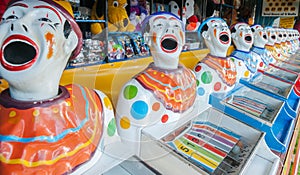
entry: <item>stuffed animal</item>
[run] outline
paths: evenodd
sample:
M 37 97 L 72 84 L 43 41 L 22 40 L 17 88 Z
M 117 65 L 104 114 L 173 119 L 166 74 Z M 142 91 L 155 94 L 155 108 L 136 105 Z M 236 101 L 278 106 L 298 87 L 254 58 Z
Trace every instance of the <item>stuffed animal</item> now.
M 104 20 L 105 6 L 103 5 L 105 2 L 104 0 L 100 1 L 102 0 L 96 0 L 92 8 L 91 15 L 91 19 L 94 20 Z M 96 22 L 98 23 L 92 23 L 91 26 L 91 32 L 94 34 L 98 34 L 102 32 L 102 28 L 104 28 L 104 23 L 100 23 Z
M 121 32 L 129 31 L 131 32 L 135 30 L 135 26 L 130 22 L 128 15 L 125 8 L 127 5 L 127 1 L 125 0 L 109 0 L 107 1 L 108 5 L 108 30 L 112 32 L 120 31 Z M 96 0 L 92 10 L 92 19 L 104 19 L 104 14 L 105 10 L 103 10 L 103 6 L 106 2 L 103 0 Z M 102 32 L 103 27 L 101 24 L 93 23 L 91 26 L 91 31 L 93 34 L 97 34 L 101 32 Z
M 194 0 L 186 0 L 183 6 L 183 9 L 181 10 L 180 6 L 177 2 L 173 1 L 170 1 L 169 4 L 170 8 L 170 12 L 174 14 L 178 17 L 182 17 L 182 20 L 183 22 L 186 26 L 186 30 L 191 31 L 197 31 L 200 24 L 196 15 L 194 15 Z
M 142 6 L 140 6 L 138 0 L 130 0 L 130 14 L 129 18 L 132 24 L 135 26 L 137 32 L 138 31 L 141 29 L 141 24 L 142 22 L 148 14 L 147 10 Z

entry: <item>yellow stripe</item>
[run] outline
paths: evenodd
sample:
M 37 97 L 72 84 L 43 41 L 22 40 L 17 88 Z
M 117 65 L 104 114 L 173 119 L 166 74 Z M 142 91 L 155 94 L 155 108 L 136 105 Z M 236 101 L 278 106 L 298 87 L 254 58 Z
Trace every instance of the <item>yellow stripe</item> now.
M 21 164 L 27 167 L 36 167 L 40 165 L 51 165 L 55 163 L 61 159 L 64 158 L 71 156 L 72 156 L 82 149 L 89 146 L 93 141 L 95 137 L 96 133 L 96 128 L 98 121 L 98 113 L 96 113 L 96 120 L 94 123 L 94 131 L 92 136 L 89 140 L 72 151 L 71 151 L 67 153 L 60 154 L 59 156 L 54 159 L 46 161 L 41 161 L 31 162 L 26 160 L 20 159 L 6 159 L 1 152 L 0 158 L 0 162 L 1 161 L 8 164 Z M 98 108 L 95 102 L 91 96 L 90 92 L 87 90 L 86 90 L 94 105 L 95 109 L 99 109 Z
M 208 158 L 206 158 L 206 156 L 201 155 L 196 152 L 198 151 L 195 151 L 192 149 L 186 146 L 181 142 L 179 140 L 175 140 L 174 143 L 176 145 L 177 149 L 181 151 L 183 153 L 194 158 L 200 162 L 213 169 L 216 169 L 218 164 L 220 164 Z
M 157 87 L 158 86 L 153 85 L 145 79 L 144 75 L 141 75 L 142 78 L 147 84 L 148 85 L 154 88 L 162 93 L 168 97 L 168 99 L 174 100 L 174 101 L 178 103 L 182 103 L 184 101 L 188 101 L 188 99 L 192 98 L 194 96 L 192 92 L 191 95 L 185 99 L 181 100 L 177 100 L 175 97 L 177 96 L 171 97 L 167 94 L 165 90 L 162 90 Z

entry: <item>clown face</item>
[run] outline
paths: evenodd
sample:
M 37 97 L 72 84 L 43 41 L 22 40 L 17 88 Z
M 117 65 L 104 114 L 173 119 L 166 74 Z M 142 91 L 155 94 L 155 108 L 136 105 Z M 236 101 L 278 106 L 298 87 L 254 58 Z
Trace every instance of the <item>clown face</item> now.
M 76 47 L 79 39 L 64 16 L 55 8 L 46 2 L 33 0 L 29 0 L 27 1 L 18 1 L 12 4 L 6 11 L 3 16 L 3 20 L 0 26 L 1 31 L 0 42 L 0 47 L 1 51 L 0 58 L 0 73 L 9 83 L 12 96 L 20 100 L 46 99 L 54 96 L 57 94 L 60 77 L 72 52 Z M 36 92 L 41 94 L 35 94 L 35 98 L 30 92 Z M 46 89 L 45 92 L 40 92 L 42 89 Z
M 149 33 L 144 34 L 146 40 L 150 48 L 151 53 L 153 57 L 155 66 L 165 69 L 175 69 L 178 67 L 179 57 L 183 46 L 185 42 L 185 35 L 183 31 L 183 27 L 182 23 L 179 19 L 172 15 L 168 14 L 161 14 L 157 15 L 154 15 L 149 18 L 150 29 Z
M 274 44 L 277 39 L 277 37 L 275 29 L 270 27 L 267 27 L 266 29 L 268 40 L 267 44 L 270 45 L 274 45 Z
M 287 39 L 285 40 L 290 41 L 292 40 L 292 30 L 291 29 L 287 29 L 286 31 L 287 35 Z
M 207 31 L 203 31 L 202 34 L 203 37 L 206 45 L 210 50 L 211 54 L 215 56 L 220 56 L 225 57 L 228 49 L 231 43 L 231 34 L 229 29 L 225 21 L 221 19 L 215 18 L 211 19 L 207 22 L 207 24 L 208 28 Z
M 246 51 L 248 52 L 252 46 L 253 42 L 253 34 L 249 25 L 245 23 L 239 23 L 233 26 L 235 30 L 232 34 L 233 41 L 237 49 L 242 51 Z
M 275 32 L 277 36 L 277 38 L 275 42 L 276 43 L 280 44 L 282 42 L 283 38 L 283 34 L 281 29 L 277 28 L 276 30 L 275 28 Z
M 254 46 L 256 46 L 262 48 L 263 48 L 268 41 L 267 34 L 263 27 L 260 25 L 255 25 L 251 27 L 252 31 L 253 31 L 254 41 Z
M 287 36 L 288 38 L 287 34 L 288 36 L 286 29 L 282 28 L 281 30 L 282 36 L 282 42 L 286 42 L 287 40 Z

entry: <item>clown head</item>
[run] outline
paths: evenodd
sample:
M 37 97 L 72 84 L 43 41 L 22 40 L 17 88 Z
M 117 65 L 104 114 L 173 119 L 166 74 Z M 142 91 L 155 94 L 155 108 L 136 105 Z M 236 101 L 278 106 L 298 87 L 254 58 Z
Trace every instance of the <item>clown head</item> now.
M 199 29 L 201 34 L 204 39 L 206 45 L 210 50 L 210 54 L 214 56 L 216 56 L 225 57 L 228 49 L 231 44 L 231 34 L 229 29 L 226 23 L 223 19 L 219 18 L 209 18 L 203 22 Z
M 169 13 L 163 13 L 159 12 L 154 14 L 153 14 L 148 17 L 144 21 L 144 29 L 143 29 L 145 41 L 148 45 L 150 49 L 154 62 L 155 66 L 164 69 L 177 69 L 179 61 L 179 56 L 182 50 L 182 48 L 185 43 L 185 37 L 184 28 L 183 24 L 179 18 L 173 14 Z
M 276 43 L 277 44 L 281 44 L 281 43 L 283 39 L 283 34 L 281 29 L 279 28 L 275 28 L 275 32 L 277 37 L 276 38 L 275 44 Z
M 274 46 L 276 39 L 277 41 L 277 37 L 275 29 L 271 27 L 266 27 L 265 29 L 267 33 L 268 40 L 267 44 L 272 46 L 273 44 Z
M 263 27 L 260 25 L 256 24 L 256 25 L 251 26 L 251 29 L 253 33 L 254 42 L 253 45 L 257 47 L 264 48 L 265 45 L 268 41 L 267 34 Z
M 233 42 L 236 48 L 237 49 L 243 51 L 248 52 L 252 46 L 253 42 L 253 34 L 250 27 L 247 23 L 238 23 L 231 26 L 231 33 Z
M 287 30 L 283 28 L 279 29 L 281 30 L 282 36 L 282 42 L 286 42 L 287 40 L 287 36 L 288 38 L 287 34 L 288 36 L 287 31 Z
M 291 41 L 293 38 L 293 30 L 291 29 L 286 29 L 287 35 L 287 41 Z
M 0 38 L 0 47 L 1 51 L 0 58 L 0 73 L 2 77 L 8 81 L 10 88 L 10 93 L 13 98 L 24 101 L 31 101 L 48 99 L 58 95 L 58 90 L 59 82 L 62 73 L 70 57 L 73 58 L 78 54 L 81 48 L 81 44 L 82 36 L 79 27 L 73 19 L 70 4 L 64 1 L 40 0 L 15 0 L 11 2 L 3 16 L 2 22 L 0 26 L 1 33 Z

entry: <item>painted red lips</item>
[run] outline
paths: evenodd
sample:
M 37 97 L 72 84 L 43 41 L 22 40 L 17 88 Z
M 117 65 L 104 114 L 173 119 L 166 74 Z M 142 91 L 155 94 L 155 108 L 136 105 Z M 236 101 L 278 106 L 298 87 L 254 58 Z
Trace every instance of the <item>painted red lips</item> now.
M 4 42 L 1 48 L 0 53 L 0 61 L 1 63 L 4 68 L 10 71 L 19 71 L 24 70 L 32 66 L 37 59 L 38 51 L 39 51 L 37 46 L 35 42 L 29 38 L 23 35 L 12 35 L 7 38 Z
M 220 42 L 223 44 L 228 44 L 229 42 L 229 34 L 226 32 L 221 32 L 219 36 Z
M 173 35 L 168 34 L 168 35 L 163 36 L 161 42 L 161 47 L 164 52 L 169 53 L 173 53 L 177 51 L 178 47 L 178 45 L 177 38 Z

